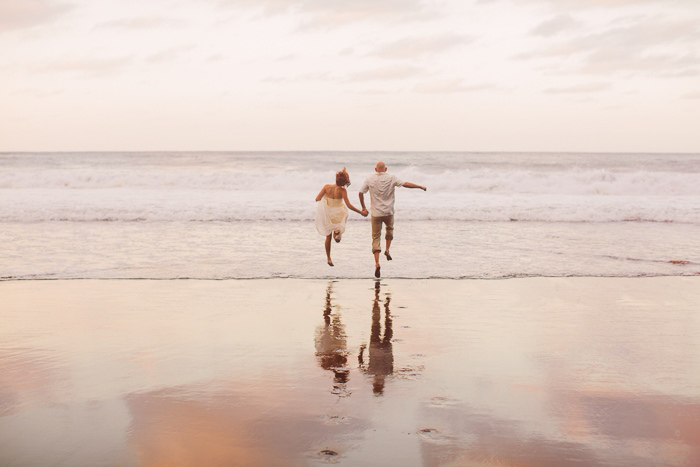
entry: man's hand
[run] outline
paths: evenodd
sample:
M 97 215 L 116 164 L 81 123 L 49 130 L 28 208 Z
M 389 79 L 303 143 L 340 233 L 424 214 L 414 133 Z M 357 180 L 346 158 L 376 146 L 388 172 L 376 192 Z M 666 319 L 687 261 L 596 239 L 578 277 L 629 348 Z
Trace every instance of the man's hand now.
M 367 217 L 368 215 L 368 211 L 365 209 L 364 208 L 361 212 L 361 214 L 363 217 Z

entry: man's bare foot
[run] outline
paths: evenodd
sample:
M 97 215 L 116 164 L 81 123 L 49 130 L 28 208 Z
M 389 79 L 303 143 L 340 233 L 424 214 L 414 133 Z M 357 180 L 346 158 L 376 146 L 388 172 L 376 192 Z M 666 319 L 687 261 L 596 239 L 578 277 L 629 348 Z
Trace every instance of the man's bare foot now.
M 385 253 L 385 255 L 388 261 L 392 261 L 392 258 L 388 250 Z
M 333 267 L 334 265 L 331 259 L 328 259 L 327 262 L 329 266 Z
M 381 274 L 380 273 L 380 266 L 377 265 L 375 270 L 375 274 L 374 274 L 376 278 L 380 278 Z

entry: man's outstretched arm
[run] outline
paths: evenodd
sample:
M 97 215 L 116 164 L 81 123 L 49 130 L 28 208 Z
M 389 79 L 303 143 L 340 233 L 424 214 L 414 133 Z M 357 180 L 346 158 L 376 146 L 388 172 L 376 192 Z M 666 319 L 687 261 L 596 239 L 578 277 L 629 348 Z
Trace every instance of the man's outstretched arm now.
M 424 191 L 426 191 L 428 189 L 424 186 L 422 186 L 414 184 L 409 182 L 405 182 L 402 186 L 408 188 L 414 188 L 421 189 Z

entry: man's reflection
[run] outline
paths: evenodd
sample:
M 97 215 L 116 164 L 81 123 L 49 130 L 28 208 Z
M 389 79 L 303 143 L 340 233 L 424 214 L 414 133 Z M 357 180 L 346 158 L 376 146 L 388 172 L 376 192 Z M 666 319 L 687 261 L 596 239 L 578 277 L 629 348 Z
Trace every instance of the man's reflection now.
M 361 346 L 358 358 L 361 369 L 366 373 L 373 376 L 373 391 L 376 396 L 382 395 L 384 390 L 386 376 L 392 374 L 393 370 L 393 352 L 391 339 L 393 335 L 390 308 L 390 303 L 391 297 L 387 293 L 384 303 L 385 314 L 384 325 L 384 333 L 382 337 L 381 328 L 380 285 L 379 280 L 375 284 L 375 295 L 372 310 L 372 323 L 368 356 L 368 361 L 365 365 L 364 358 L 364 353 L 366 345 Z
M 326 300 L 323 313 L 324 321 L 324 325 L 318 327 L 316 333 L 315 345 L 316 349 L 316 354 L 319 364 L 323 369 L 332 371 L 334 374 L 334 383 L 332 392 L 335 394 L 344 394 L 349 377 L 349 371 L 347 367 L 347 337 L 345 333 L 345 326 L 342 324 L 339 313 L 333 313 L 333 307 L 331 298 L 333 282 L 328 284 L 326 292 Z

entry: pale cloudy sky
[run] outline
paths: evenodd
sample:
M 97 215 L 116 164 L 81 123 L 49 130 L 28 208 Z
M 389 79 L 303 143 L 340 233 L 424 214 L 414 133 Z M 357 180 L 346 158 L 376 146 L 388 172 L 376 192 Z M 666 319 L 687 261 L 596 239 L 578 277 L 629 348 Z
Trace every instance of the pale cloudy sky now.
M 145 150 L 400 150 L 700 152 L 700 0 L 0 0 L 0 151 Z

